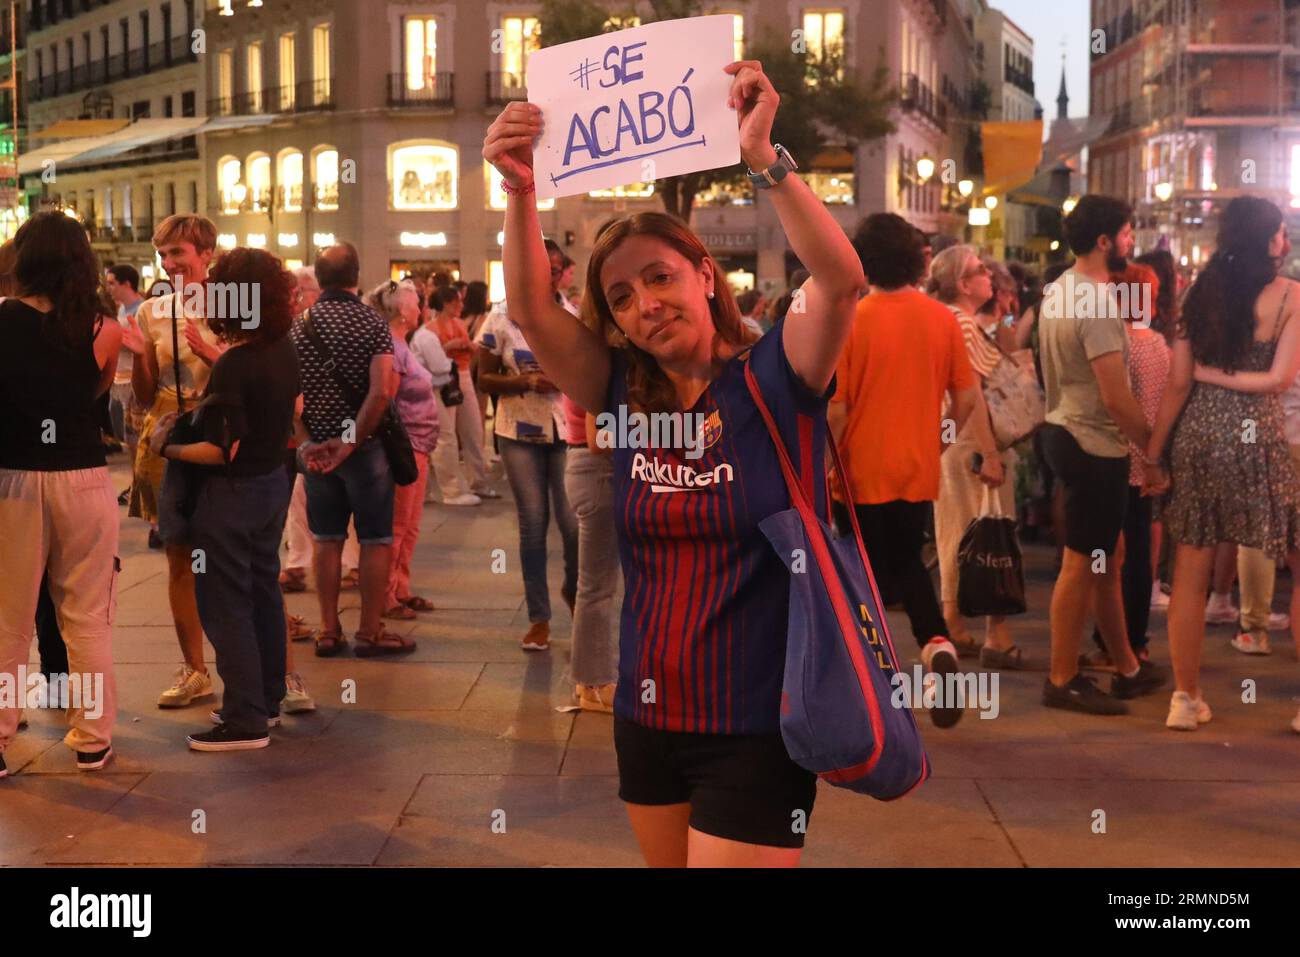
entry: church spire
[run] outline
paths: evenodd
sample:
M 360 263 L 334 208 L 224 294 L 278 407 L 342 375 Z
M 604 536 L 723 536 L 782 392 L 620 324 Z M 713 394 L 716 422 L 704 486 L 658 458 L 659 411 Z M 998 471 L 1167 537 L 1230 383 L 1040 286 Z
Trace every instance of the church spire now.
M 1065 55 L 1063 52 L 1062 57 L 1062 69 L 1060 87 L 1057 99 L 1057 119 L 1065 119 L 1068 114 L 1068 107 L 1069 99 L 1066 84 L 1066 72 Z

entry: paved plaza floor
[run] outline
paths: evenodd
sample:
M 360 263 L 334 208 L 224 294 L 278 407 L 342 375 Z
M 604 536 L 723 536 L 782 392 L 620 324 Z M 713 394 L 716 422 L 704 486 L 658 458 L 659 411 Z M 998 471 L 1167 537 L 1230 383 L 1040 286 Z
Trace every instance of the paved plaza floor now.
M 99 773 L 77 773 L 59 713 L 34 713 L 5 754 L 12 775 L 0 783 L 0 865 L 269 865 L 638 866 L 641 859 L 618 796 L 610 717 L 555 710 L 570 703 L 568 613 L 559 599 L 558 537 L 552 531 L 553 643 L 549 653 L 526 654 L 518 646 L 527 621 L 518 566 L 515 512 L 503 479 L 497 481 L 506 498 L 471 509 L 426 505 L 414 579 L 438 610 L 414 623 L 390 623 L 419 642 L 418 651 L 400 660 L 316 659 L 307 643 L 296 644 L 297 666 L 319 706 L 311 715 L 287 716 L 265 750 L 222 755 L 187 750 L 184 735 L 207 726 L 213 699 L 183 710 L 159 711 L 156 697 L 170 682 L 179 658 L 167 603 L 165 559 L 146 548 L 144 524 L 123 517 L 123 569 L 114 644 L 120 708 L 112 763 Z M 1168 691 L 1135 701 L 1128 717 L 1100 718 L 1043 709 L 1039 702 L 1044 670 L 999 675 L 999 714 L 989 721 L 972 709 L 953 730 L 937 731 L 921 717 L 935 776 L 912 797 L 886 804 L 820 784 L 804 866 L 1247 866 L 1300 864 L 1300 737 L 1288 729 L 1300 696 L 1300 666 L 1287 636 L 1276 635 L 1274 656 L 1248 659 L 1229 648 L 1230 626 L 1208 629 L 1204 687 L 1215 721 L 1192 735 L 1164 730 Z M 1045 668 L 1052 553 L 1033 545 L 1027 549 L 1031 613 L 1013 620 L 1014 638 L 1037 667 Z M 894 638 L 908 666 L 918 657 L 904 617 L 893 614 Z M 1163 614 L 1155 614 L 1152 631 L 1155 660 L 1169 661 Z M 316 595 L 288 595 L 290 610 L 317 621 Z M 350 635 L 357 625 L 357 592 L 344 591 L 344 624 Z M 507 574 L 493 574 L 493 550 L 507 555 Z M 1256 682 L 1256 703 L 1242 703 L 1243 680 Z M 120 462 L 113 467 L 119 487 L 127 482 Z M 342 700 L 354 681 L 355 704 Z

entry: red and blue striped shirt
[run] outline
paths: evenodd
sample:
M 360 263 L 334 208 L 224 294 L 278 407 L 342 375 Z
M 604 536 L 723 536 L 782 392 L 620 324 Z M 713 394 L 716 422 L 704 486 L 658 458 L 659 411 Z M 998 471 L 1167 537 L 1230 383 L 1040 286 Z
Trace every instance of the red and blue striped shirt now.
M 778 734 L 789 605 L 789 571 L 759 528 L 760 521 L 791 506 L 772 440 L 745 384 L 743 356 L 728 362 L 689 412 L 704 415 L 703 455 L 689 459 L 682 448 L 614 448 L 614 510 L 626 587 L 620 626 L 620 665 L 614 713 L 625 720 L 667 731 L 737 734 Z M 823 397 L 815 395 L 798 379 L 785 358 L 782 321 L 751 349 L 748 360 L 820 516 L 826 517 L 825 475 L 826 405 L 834 383 Z M 615 414 L 627 400 L 626 364 L 616 350 L 606 408 Z

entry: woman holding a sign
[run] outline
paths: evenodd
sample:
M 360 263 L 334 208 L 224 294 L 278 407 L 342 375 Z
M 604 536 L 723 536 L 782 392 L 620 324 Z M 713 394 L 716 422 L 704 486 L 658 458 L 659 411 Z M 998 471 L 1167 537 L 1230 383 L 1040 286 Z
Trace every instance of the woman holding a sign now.
M 578 404 L 616 423 L 629 423 L 637 413 L 678 415 L 688 423 L 679 448 L 646 442 L 638 429 L 614 425 L 614 508 L 627 591 L 622 613 L 615 727 L 622 796 L 647 863 L 656 866 L 792 866 L 798 863 L 815 794 L 816 776 L 793 763 L 779 734 L 790 573 L 758 527 L 764 519 L 791 507 L 775 448 L 745 381 L 747 362 L 790 447 L 798 449 L 801 428 L 814 449 L 824 447 L 827 392 L 865 280 L 857 254 L 829 212 L 798 176 L 789 153 L 770 142 L 779 96 L 756 60 L 728 64 L 727 105 L 737 112 L 741 158 L 775 207 L 791 247 L 812 275 L 797 293 L 788 316 L 754 346 L 719 267 L 689 226 L 666 214 L 644 213 L 618 220 L 600 234 L 588 265 L 581 322 L 554 301 L 534 196 L 534 145 L 544 117 L 535 103 L 510 103 L 489 128 L 483 154 L 502 174 L 508 196 L 503 253 L 507 299 L 548 379 Z M 820 454 L 803 464 L 813 488 L 825 484 Z M 645 168 L 628 163 L 628 179 L 641 178 Z

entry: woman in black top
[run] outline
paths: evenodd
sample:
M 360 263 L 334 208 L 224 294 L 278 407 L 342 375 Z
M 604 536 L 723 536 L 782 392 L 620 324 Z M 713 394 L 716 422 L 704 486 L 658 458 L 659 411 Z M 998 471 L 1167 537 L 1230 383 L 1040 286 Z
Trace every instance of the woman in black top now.
M 110 635 L 114 613 L 119 522 L 116 498 L 106 466 L 96 402 L 111 386 L 121 342 L 121 326 L 101 316 L 97 297 L 98 267 L 81 224 L 54 212 L 37 214 L 20 228 L 15 238 L 17 295 L 0 305 L 0 466 L 0 526 L 4 537 L 0 552 L 0 672 L 14 682 L 28 659 L 42 578 L 48 570 L 49 591 L 62 623 L 71 681 L 81 682 L 76 708 L 68 708 L 70 729 L 64 740 L 76 753 L 80 770 L 100 769 L 111 757 L 111 734 L 116 712 Z M 17 707 L 0 707 L 0 777 L 6 773 L 2 754 L 16 730 L 22 700 Z
M 229 347 L 217 360 L 188 437 L 173 439 L 175 414 L 161 420 L 152 440 L 168 463 L 170 485 L 173 470 L 180 470 L 193 507 L 189 532 L 195 547 L 196 593 L 200 618 L 216 654 L 216 666 L 225 686 L 222 709 L 212 714 L 217 727 L 188 736 L 190 748 L 203 751 L 226 751 L 265 747 L 269 742 L 267 728 L 279 722 L 279 704 L 285 693 L 285 617 L 280 587 L 278 553 L 291 491 L 282 456 L 293 430 L 300 389 L 296 352 L 287 334 L 292 320 L 292 278 L 272 255 L 256 249 L 238 248 L 224 254 L 209 274 L 212 283 L 237 283 L 252 290 L 255 316 L 208 316 L 207 325 Z M 237 301 L 251 301 L 242 292 Z

